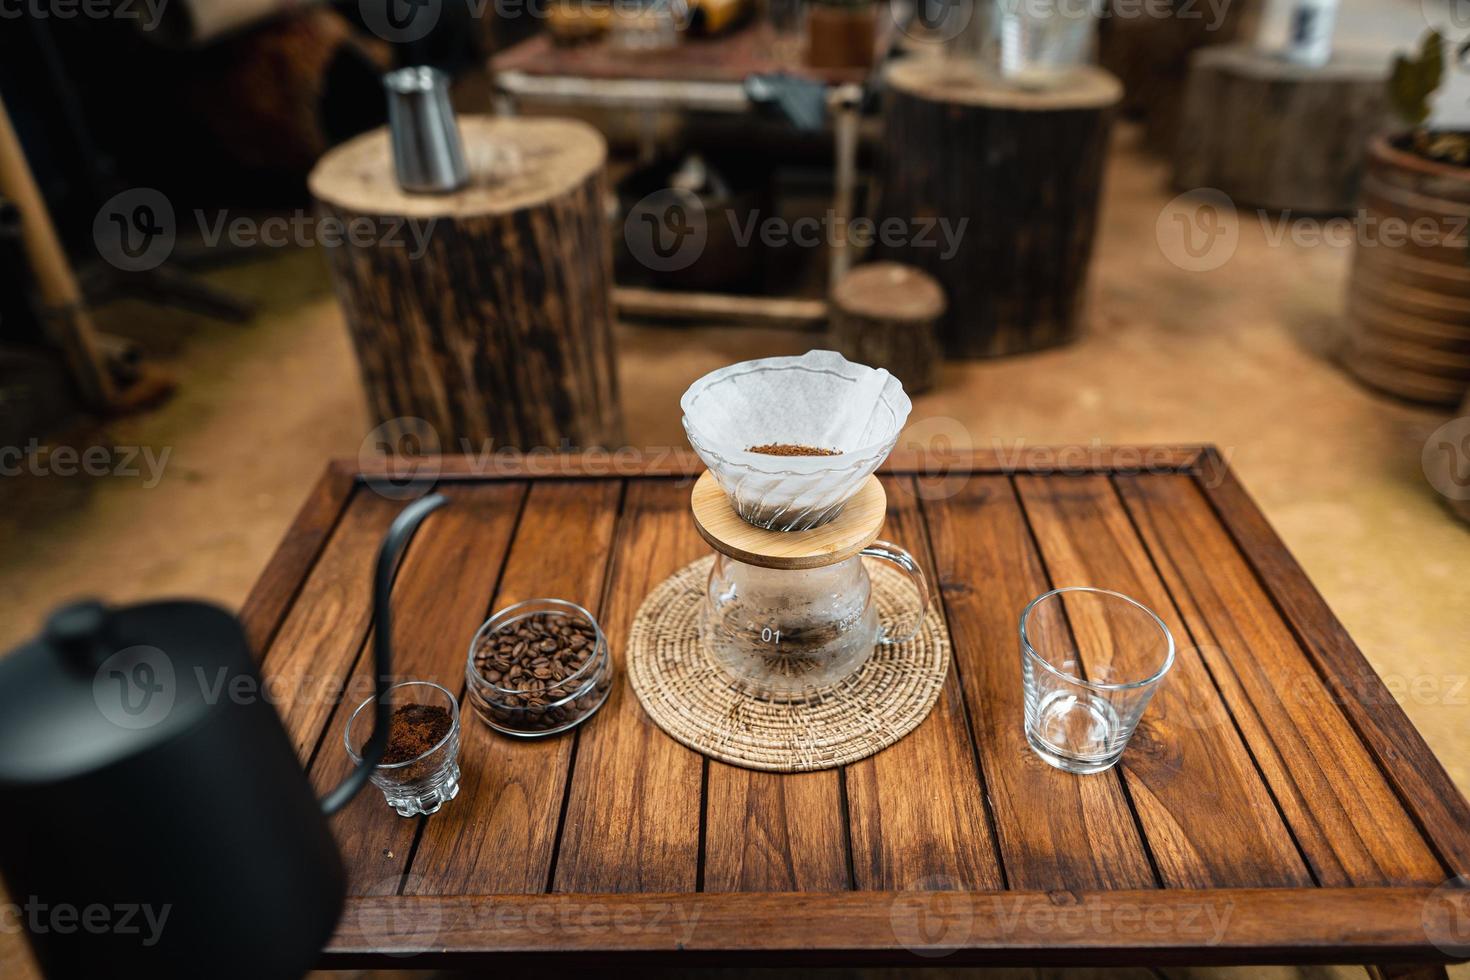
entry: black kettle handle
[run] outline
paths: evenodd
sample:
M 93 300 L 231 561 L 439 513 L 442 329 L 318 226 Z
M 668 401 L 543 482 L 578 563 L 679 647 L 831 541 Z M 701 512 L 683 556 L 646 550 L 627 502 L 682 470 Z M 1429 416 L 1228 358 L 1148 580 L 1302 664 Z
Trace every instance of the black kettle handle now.
M 381 759 L 388 740 L 391 712 L 387 689 L 391 684 L 392 635 L 391 618 L 391 592 L 399 560 L 418 527 L 429 514 L 449 501 L 443 495 L 433 494 L 410 504 L 395 518 L 380 547 L 375 570 L 374 585 L 375 630 L 374 635 L 374 666 L 376 705 L 373 733 L 361 752 L 361 761 L 345 779 L 322 800 L 324 814 L 333 814 L 353 798 L 367 782 L 372 771 Z

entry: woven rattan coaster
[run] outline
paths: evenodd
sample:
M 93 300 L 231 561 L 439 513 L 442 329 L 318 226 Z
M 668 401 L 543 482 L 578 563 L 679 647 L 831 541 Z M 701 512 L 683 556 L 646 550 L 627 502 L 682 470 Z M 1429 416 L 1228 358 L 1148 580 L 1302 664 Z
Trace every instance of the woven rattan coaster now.
M 951 644 L 940 617 L 932 605 L 919 635 L 907 644 L 877 647 L 867 663 L 852 678 L 822 694 L 820 699 L 792 704 L 756 700 L 734 688 L 720 667 L 708 656 L 697 632 L 712 556 L 689 564 L 656 587 L 641 604 L 630 633 L 625 659 L 631 684 L 646 712 L 667 734 L 686 746 L 718 760 L 753 769 L 786 772 L 822 770 L 861 760 L 896 742 L 923 721 L 938 698 L 948 671 Z M 891 623 L 912 601 L 912 590 L 902 574 L 877 561 L 867 563 L 881 619 Z

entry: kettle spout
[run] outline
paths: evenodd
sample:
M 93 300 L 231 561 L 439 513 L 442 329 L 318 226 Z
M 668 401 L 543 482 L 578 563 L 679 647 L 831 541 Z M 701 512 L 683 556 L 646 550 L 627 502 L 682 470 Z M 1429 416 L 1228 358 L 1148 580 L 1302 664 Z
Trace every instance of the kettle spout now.
M 410 504 L 396 517 L 385 536 L 378 553 L 374 579 L 374 677 L 376 701 L 373 733 L 360 753 L 361 761 L 345 779 L 322 800 L 322 810 L 329 815 L 345 806 L 366 784 L 372 771 L 381 760 L 387 744 L 391 712 L 387 689 L 391 683 L 392 641 L 391 612 L 391 593 L 395 574 L 403 553 L 420 525 L 428 515 L 449 501 L 443 495 L 433 494 Z

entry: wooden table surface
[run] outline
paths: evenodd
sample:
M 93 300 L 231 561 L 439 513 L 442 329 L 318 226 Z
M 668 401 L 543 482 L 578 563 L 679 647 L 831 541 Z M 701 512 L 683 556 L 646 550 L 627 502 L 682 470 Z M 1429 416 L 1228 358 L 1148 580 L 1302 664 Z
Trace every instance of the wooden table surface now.
M 889 509 L 885 534 L 925 562 L 955 646 L 951 676 L 930 718 L 897 745 L 845 769 L 795 775 L 754 772 L 708 760 L 667 738 L 643 713 L 625 680 L 624 641 L 640 601 L 661 579 L 708 550 L 691 520 L 688 495 L 701 467 L 692 457 L 442 457 L 426 468 L 452 503 L 426 522 L 402 563 L 395 591 L 396 676 L 434 680 L 461 693 L 468 640 L 491 611 L 528 597 L 566 597 L 595 612 L 612 642 L 617 674 L 608 704 L 582 727 L 564 736 L 525 742 L 494 734 L 465 707 L 460 796 L 429 818 L 398 819 L 371 786 L 334 819 L 352 895 L 323 965 L 472 963 L 516 957 L 571 961 L 771 962 L 1114 963 L 1447 962 L 1470 948 L 1470 892 L 1440 886 L 1470 869 L 1470 807 L 1216 452 L 1189 446 L 978 453 L 940 460 L 895 454 L 882 471 Z M 380 537 L 403 504 L 404 488 L 354 462 L 329 466 L 248 601 L 243 616 L 285 723 L 319 790 L 338 782 L 348 767 L 341 740 L 346 714 L 369 691 L 370 571 Z M 1106 585 L 1154 608 L 1175 634 L 1180 656 L 1115 770 L 1081 778 L 1047 767 L 1025 745 L 1017 631 L 1020 608 L 1053 585 Z
M 728 33 L 711 38 L 693 36 L 672 48 L 652 55 L 646 51 L 617 50 L 605 38 L 574 45 L 557 44 L 545 30 L 495 55 L 491 60 L 492 71 L 517 71 L 536 76 L 564 76 L 584 78 L 741 83 L 750 75 L 786 73 L 832 84 L 863 81 L 870 72 L 866 69 L 817 69 L 781 58 L 782 43 L 771 23 L 757 18 Z M 880 61 L 892 42 L 894 30 L 886 9 L 879 12 L 875 42 L 875 61 Z

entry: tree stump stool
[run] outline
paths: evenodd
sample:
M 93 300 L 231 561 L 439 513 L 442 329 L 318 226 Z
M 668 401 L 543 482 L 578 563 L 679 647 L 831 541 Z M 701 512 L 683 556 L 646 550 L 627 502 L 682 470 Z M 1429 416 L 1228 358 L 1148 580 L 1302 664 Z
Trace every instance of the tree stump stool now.
M 1245 44 L 1200 49 L 1193 57 L 1174 160 L 1174 182 L 1180 189 L 1216 188 L 1245 206 L 1319 213 L 1346 213 L 1355 206 L 1367 147 L 1372 136 L 1391 125 L 1384 84 L 1390 66 L 1383 56 L 1337 54 L 1325 67 L 1306 67 Z
M 1255 33 L 1261 0 L 1240 0 L 1208 6 L 1198 0 L 1108 0 L 1106 12 L 1099 22 L 1098 64 L 1119 76 L 1125 90 L 1121 113 L 1142 123 L 1144 148 L 1168 156 L 1177 142 L 1191 57 L 1196 51 L 1209 46 L 1224 45 Z
M 570 448 L 612 445 L 622 437 L 612 336 L 611 243 L 604 204 L 606 145 L 601 135 L 583 123 L 568 120 L 466 117 L 459 121 L 472 180 L 464 190 L 444 195 L 408 194 L 397 186 L 387 131 L 379 128 L 327 153 L 308 181 L 323 221 L 341 221 L 343 243 L 327 252 L 373 414 L 379 423 L 400 417 L 425 419 L 447 452 L 450 445 Z
M 939 323 L 944 353 L 956 357 L 998 356 L 1054 346 L 1074 338 L 1079 326 L 1109 130 L 1122 90 L 1115 76 L 1096 68 L 1079 69 L 1056 87 L 1041 90 L 1022 90 L 987 75 L 977 67 L 941 59 L 912 59 L 894 64 L 888 72 L 883 141 L 884 151 L 876 256 L 920 268 L 934 276 L 948 297 L 948 310 Z M 901 237 L 885 233 L 885 225 L 896 220 L 907 230 Z M 944 223 L 959 243 L 948 250 Z
M 929 390 L 936 383 L 941 356 L 936 325 L 946 306 L 943 290 L 931 276 L 917 269 L 891 262 L 878 262 L 862 265 L 844 275 L 830 292 L 829 339 L 834 348 L 850 360 L 886 369 L 901 381 L 909 395 Z

